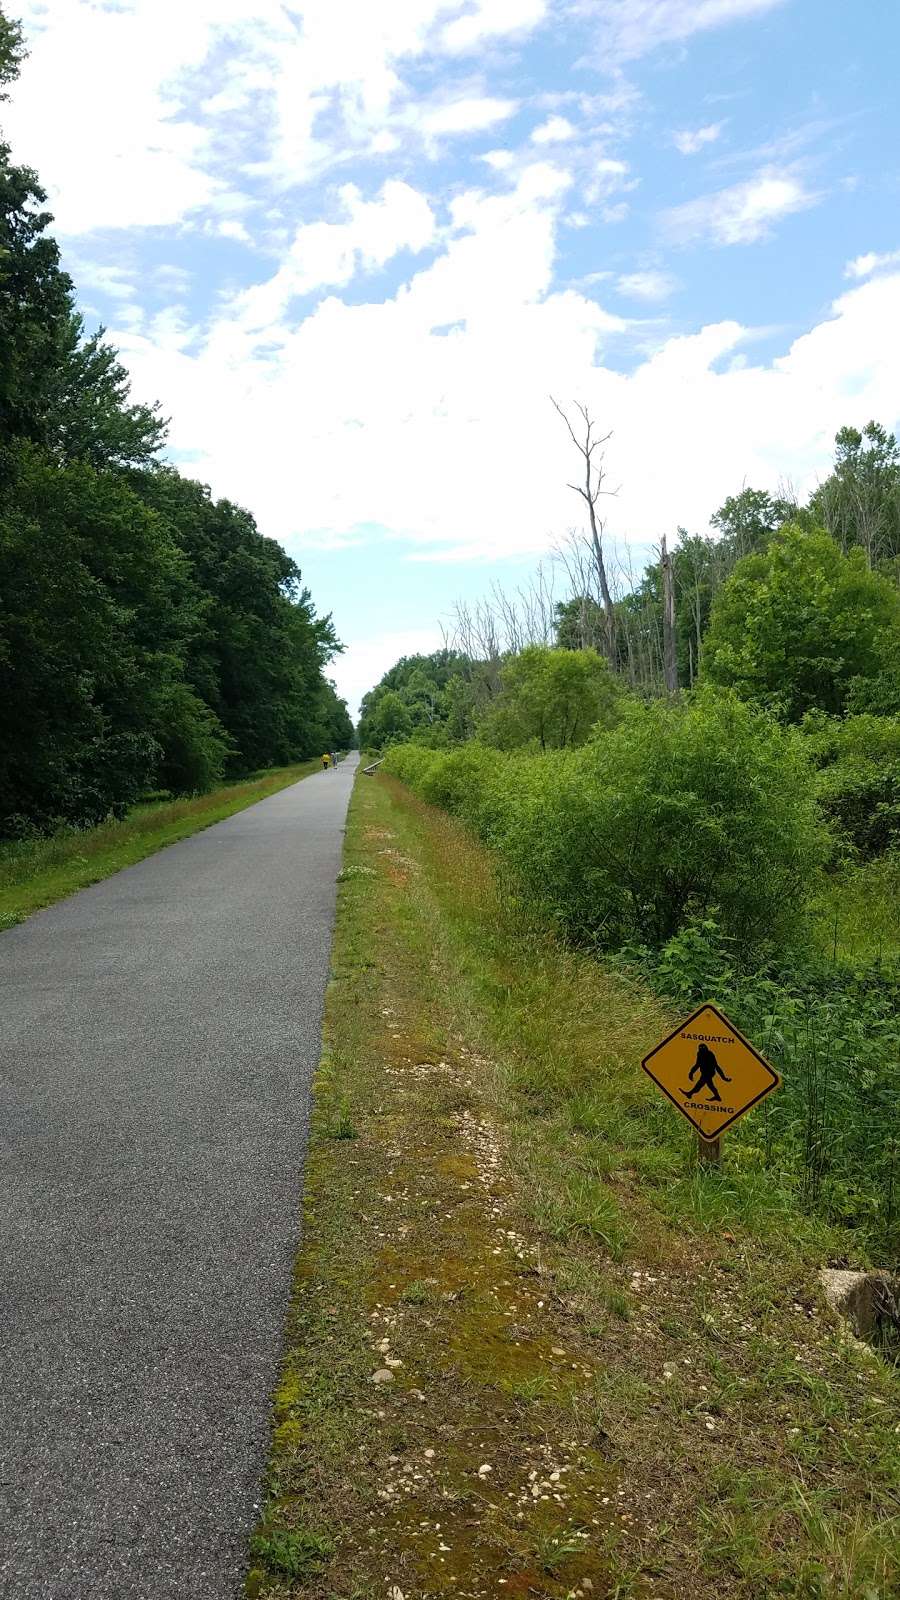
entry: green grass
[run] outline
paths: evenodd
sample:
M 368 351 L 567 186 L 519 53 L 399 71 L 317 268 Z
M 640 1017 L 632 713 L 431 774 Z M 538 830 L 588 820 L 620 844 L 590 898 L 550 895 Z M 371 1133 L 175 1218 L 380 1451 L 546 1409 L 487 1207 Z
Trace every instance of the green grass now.
M 847 961 L 900 959 L 900 852 L 895 851 L 825 878 L 815 898 L 817 941 L 824 954 Z
M 14 925 L 28 915 L 141 860 L 160 849 L 205 828 L 303 778 L 319 766 L 315 760 L 265 771 L 199 796 L 157 801 L 134 807 L 125 818 L 85 830 L 67 829 L 47 837 L 0 843 L 0 929 Z

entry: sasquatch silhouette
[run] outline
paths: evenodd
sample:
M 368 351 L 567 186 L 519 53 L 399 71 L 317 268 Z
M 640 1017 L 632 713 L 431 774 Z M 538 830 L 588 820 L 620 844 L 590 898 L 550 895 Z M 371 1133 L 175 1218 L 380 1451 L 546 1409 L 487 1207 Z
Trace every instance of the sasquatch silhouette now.
M 690 1081 L 700 1074 L 696 1085 L 679 1092 L 686 1096 L 696 1096 L 704 1087 L 710 1091 L 707 1098 L 709 1102 L 722 1100 L 715 1083 L 716 1075 L 725 1083 L 730 1083 L 731 1079 L 724 1073 L 711 1049 L 704 1043 L 699 1043 L 696 1061 L 689 1074 Z

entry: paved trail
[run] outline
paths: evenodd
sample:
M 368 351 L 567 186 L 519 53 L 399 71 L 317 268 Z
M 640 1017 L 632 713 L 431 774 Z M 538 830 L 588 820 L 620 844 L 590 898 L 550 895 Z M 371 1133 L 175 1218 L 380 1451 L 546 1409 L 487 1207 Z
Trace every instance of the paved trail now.
M 239 1588 L 246 1534 L 254 1520 L 295 1245 L 310 1075 L 317 1060 L 344 821 L 356 758 L 306 780 L 0 934 L 0 1595 L 18 1600 L 231 1600 Z

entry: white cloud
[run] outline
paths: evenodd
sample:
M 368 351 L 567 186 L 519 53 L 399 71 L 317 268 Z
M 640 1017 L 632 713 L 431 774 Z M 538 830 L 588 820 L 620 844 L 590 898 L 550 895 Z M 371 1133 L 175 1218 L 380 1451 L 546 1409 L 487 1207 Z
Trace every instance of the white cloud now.
M 845 268 L 845 277 L 853 279 L 861 279 L 881 270 L 900 264 L 900 250 L 883 253 L 870 252 L 859 256 L 848 262 Z
M 344 285 L 352 279 L 358 269 L 369 270 L 382 266 L 402 249 L 420 252 L 433 240 L 436 222 L 427 199 L 406 183 L 398 180 L 387 180 L 375 201 L 364 201 L 356 185 L 347 183 L 339 191 L 339 201 L 347 220 L 333 223 L 319 221 L 303 225 L 297 230 L 286 259 L 272 278 L 238 294 L 232 307 L 242 327 L 261 330 L 275 323 L 294 296 L 306 294 L 323 286 Z
M 580 0 L 580 9 L 596 18 L 599 30 L 601 54 L 625 61 L 641 57 L 663 44 L 682 41 L 695 33 L 767 13 L 785 0 Z
M 250 234 L 245 225 L 238 220 L 226 218 L 217 224 L 216 231 L 220 236 L 233 239 L 240 242 L 247 243 L 252 242 Z
M 185 347 L 178 332 L 156 339 L 123 330 L 122 346 L 141 398 L 160 398 L 173 419 L 173 447 L 201 453 L 189 469 L 257 512 L 262 527 L 301 553 L 305 529 L 340 542 L 376 525 L 427 556 L 478 550 L 489 556 L 541 551 L 576 518 L 578 508 L 565 488 L 573 464 L 546 395 L 585 399 L 614 434 L 609 453 L 610 476 L 624 487 L 608 508 L 612 535 L 646 542 L 679 523 L 702 528 L 715 506 L 745 480 L 774 488 L 785 473 L 808 485 L 828 462 L 833 434 L 842 423 L 897 418 L 896 372 L 900 363 L 900 274 L 866 281 L 837 300 L 830 314 L 773 359 L 753 361 L 753 332 L 734 319 L 663 341 L 630 372 L 621 369 L 620 339 L 631 327 L 582 290 L 554 288 L 557 240 L 569 208 L 572 175 L 552 162 L 536 162 L 504 193 L 472 188 L 454 197 L 437 253 L 386 302 L 345 304 L 333 294 L 301 317 L 278 290 L 259 328 L 226 310 L 203 339 Z M 309 234 L 287 263 L 293 273 L 344 270 L 348 251 L 382 253 L 402 229 L 386 203 L 386 190 L 377 202 L 354 197 L 339 233 L 312 266 Z M 797 198 L 794 189 L 726 212 L 723 237 L 745 236 Z M 654 471 L 646 472 L 647 439 L 652 441 Z
M 583 186 L 582 197 L 586 203 L 593 204 L 600 200 L 607 201 L 614 194 L 633 190 L 637 185 L 637 180 L 631 178 L 629 164 L 613 157 L 601 157 L 593 160 L 588 169 Z M 604 220 L 615 220 L 603 212 Z
M 335 658 L 328 670 L 334 680 L 339 694 L 346 699 L 352 716 L 356 717 L 361 697 L 376 684 L 386 671 L 402 657 L 417 654 L 428 654 L 442 647 L 443 639 L 436 618 L 433 626 L 419 629 L 386 631 L 362 637 L 357 636 L 343 654 Z
M 115 300 L 127 301 L 135 299 L 137 293 L 135 269 L 104 263 L 82 255 L 67 256 L 66 268 L 77 280 L 80 287 L 97 290 Z
M 676 281 L 671 275 L 656 269 L 645 269 L 618 276 L 616 285 L 621 294 L 652 302 L 662 301 L 669 297 L 676 287 Z
M 512 116 L 517 110 L 517 102 L 486 96 L 473 96 L 453 100 L 429 110 L 421 117 L 420 124 L 426 133 L 434 135 L 478 132 L 494 126 Z
M 570 141 L 575 135 L 576 130 L 570 121 L 564 117 L 555 114 L 535 128 L 530 135 L 531 141 L 536 144 L 544 144 Z
M 184 295 L 191 286 L 193 274 L 185 268 L 172 263 L 162 263 L 153 269 L 152 276 L 153 285 L 161 291 L 174 295 Z
M 695 154 L 705 146 L 718 140 L 725 123 L 720 122 L 703 126 L 693 130 L 678 130 L 673 133 L 673 142 L 679 151 L 685 156 Z
M 448 23 L 442 32 L 441 41 L 443 48 L 451 52 L 468 51 L 497 36 L 523 33 L 531 30 L 544 20 L 548 10 L 548 0 L 475 0 L 474 6 L 466 8 L 465 14 Z
M 172 76 L 205 55 L 207 30 L 203 20 L 168 0 L 153 0 L 158 14 L 151 27 L 151 8 L 141 0 L 129 10 L 102 10 L 79 0 L 50 0 L 48 5 L 30 7 L 25 19 L 33 24 L 21 84 L 4 118 L 15 152 L 41 171 L 61 232 L 82 233 L 103 225 L 122 226 L 174 223 L 193 209 L 208 202 L 223 185 L 204 166 L 206 133 L 196 121 L 179 115 L 178 102 L 164 87 Z
M 720 245 L 748 244 L 768 235 L 774 223 L 786 216 L 815 204 L 821 197 L 806 190 L 801 180 L 789 172 L 766 168 L 748 180 L 673 208 L 663 213 L 663 222 L 666 230 L 674 240 L 684 243 L 701 238 L 708 238 Z
M 844 422 L 897 421 L 896 373 L 900 364 L 900 274 L 870 276 L 893 259 L 871 253 L 848 264 L 853 286 L 800 338 L 768 359 L 736 316 L 666 339 L 631 359 L 651 307 L 676 286 L 660 266 L 620 271 L 622 261 L 653 262 L 642 243 L 614 243 L 598 224 L 622 222 L 636 178 L 613 141 L 634 115 L 634 96 L 620 70 L 608 97 L 534 95 L 519 60 L 503 79 L 477 76 L 464 52 L 521 36 L 551 12 L 544 0 L 291 0 L 119 0 L 115 8 L 97 0 L 25 0 L 38 34 L 14 124 L 17 154 L 42 168 L 69 229 L 170 224 L 174 233 L 139 257 L 139 238 L 80 242 L 79 280 L 114 297 L 115 334 L 141 399 L 159 399 L 172 421 L 172 450 L 217 492 L 254 507 L 262 527 L 301 555 L 305 539 L 344 545 L 379 527 L 428 560 L 539 553 L 577 518 L 569 446 L 546 396 L 586 400 L 613 434 L 608 469 L 623 491 L 608 507 L 612 536 L 646 543 L 679 523 L 701 528 L 716 505 L 745 480 L 774 488 L 786 473 L 803 489 L 828 463 L 834 431 Z M 772 157 L 752 179 L 670 210 L 662 219 L 674 238 L 732 244 L 760 239 L 777 220 L 816 201 L 788 156 Z M 772 0 L 584 0 L 617 62 L 700 29 L 767 12 Z M 439 642 L 417 614 L 413 632 L 369 636 L 335 671 L 352 699 L 400 653 Z M 436 154 L 452 135 L 483 134 L 472 167 L 427 165 L 427 181 L 416 177 L 409 156 Z M 174 304 L 187 288 L 181 267 L 152 268 L 160 256 L 192 266 L 191 316 L 205 291 L 209 321 L 198 327 Z M 493 148 L 520 105 L 547 119 L 508 150 Z M 640 320 L 612 314 L 597 299 L 609 284 L 636 298 Z M 383 302 L 363 276 L 391 262 L 405 281 Z M 453 580 L 436 575 L 434 617 L 441 615 Z M 260 281 L 240 291 L 231 276 L 235 258 Z M 195 258 L 184 249 L 186 225 L 204 229 Z M 219 246 L 219 238 L 255 244 L 260 254 Z M 143 308 L 128 291 L 131 283 L 152 289 Z M 560 276 L 592 268 L 565 290 Z M 358 166 L 376 156 L 376 178 Z
M 405 81 L 404 70 L 419 59 L 532 29 L 545 15 L 546 0 L 402 0 L 366 5 L 356 0 L 195 0 L 130 0 L 114 7 L 86 0 L 22 0 L 31 53 L 3 122 L 17 155 L 38 167 L 51 196 L 59 231 L 73 235 L 99 229 L 173 225 L 221 209 L 239 211 L 247 198 L 234 187 L 251 178 L 286 187 L 309 181 L 355 153 L 389 153 L 405 137 L 479 131 L 511 115 L 514 103 L 482 94 L 446 95 L 446 104 L 431 103 Z

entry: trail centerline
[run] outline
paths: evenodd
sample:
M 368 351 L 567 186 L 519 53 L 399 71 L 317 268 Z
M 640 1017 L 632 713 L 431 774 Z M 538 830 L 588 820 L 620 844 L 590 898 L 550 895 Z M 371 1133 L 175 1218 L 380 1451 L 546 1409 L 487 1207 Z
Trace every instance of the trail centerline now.
M 346 808 L 357 763 L 356 757 L 293 786 L 53 906 L 0 938 L 0 1595 L 39 1600 L 231 1600 L 239 1588 L 247 1532 L 254 1522 L 298 1226 L 310 1080 L 317 1061 Z

